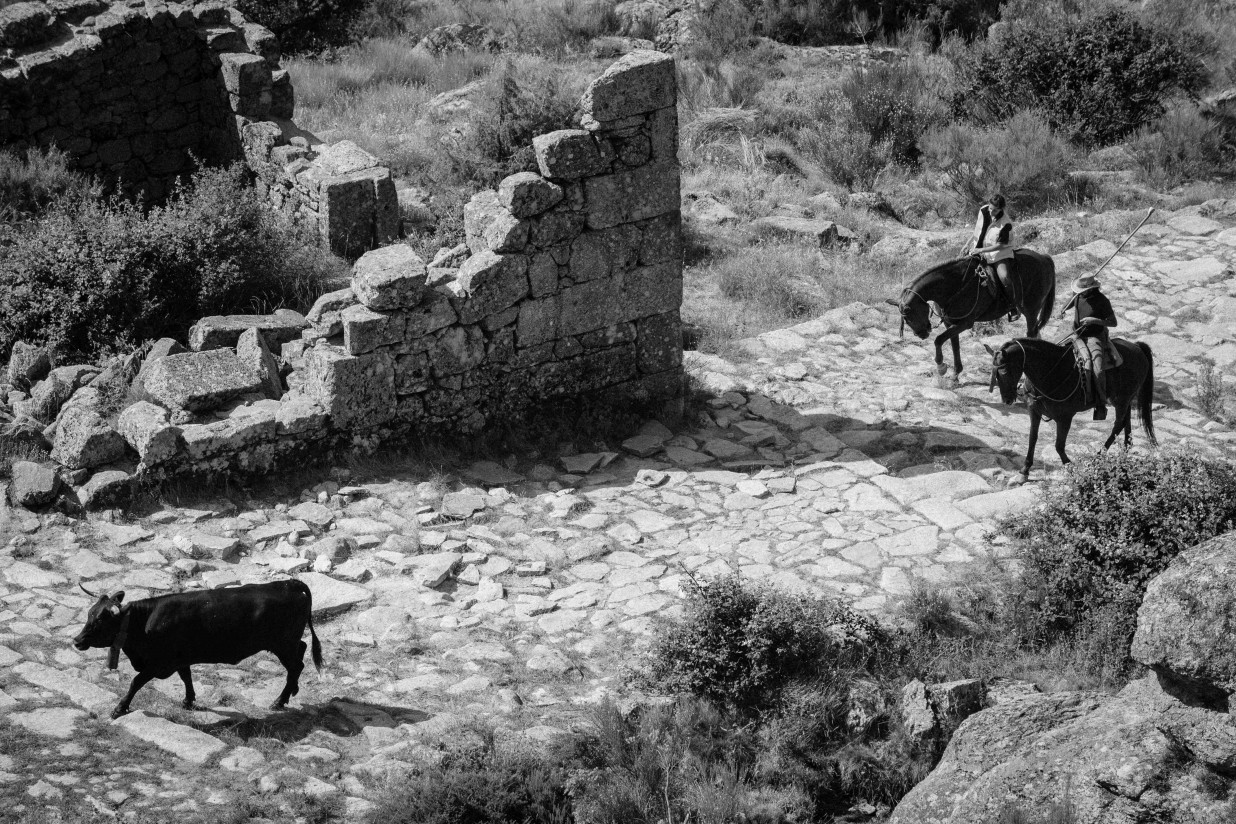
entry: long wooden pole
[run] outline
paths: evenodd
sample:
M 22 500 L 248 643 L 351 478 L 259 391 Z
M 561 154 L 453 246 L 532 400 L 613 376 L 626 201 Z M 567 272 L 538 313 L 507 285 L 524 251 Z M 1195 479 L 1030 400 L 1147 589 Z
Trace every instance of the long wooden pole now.
M 1097 276 L 1120 252 L 1133 236 L 1146 222 L 1150 218 L 1154 211 L 1154 207 L 1149 207 L 1148 212 L 1134 229 L 1125 239 L 1110 257 L 1094 272 L 1092 276 Z

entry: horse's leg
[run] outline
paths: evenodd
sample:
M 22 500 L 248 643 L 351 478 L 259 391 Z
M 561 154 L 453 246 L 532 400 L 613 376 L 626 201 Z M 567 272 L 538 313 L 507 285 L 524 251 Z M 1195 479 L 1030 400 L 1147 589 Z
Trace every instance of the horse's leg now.
M 946 373 L 947 369 L 944 364 L 943 345 L 952 332 L 952 327 L 946 327 L 944 331 L 939 334 L 934 341 L 936 370 L 938 375 L 942 376 Z
M 1026 482 L 1033 464 L 1042 417 L 1041 411 L 1036 404 L 1031 404 L 1030 411 L 1030 429 L 1027 453 L 1021 474 L 1021 482 Z
M 1058 415 L 1056 421 L 1056 442 L 1055 446 L 1063 466 L 1070 463 L 1065 450 L 1066 441 L 1073 421 L 1073 413 Z
M 954 371 L 955 377 L 959 378 L 962 367 L 960 352 L 959 338 L 961 333 L 966 327 L 958 326 L 954 328 L 954 333 L 951 341 L 954 363 Z
M 1108 450 L 1114 442 L 1122 430 L 1127 433 L 1129 430 L 1129 420 L 1131 417 L 1131 407 L 1127 405 L 1123 405 L 1116 408 L 1116 418 L 1111 431 L 1103 446 L 1103 451 Z

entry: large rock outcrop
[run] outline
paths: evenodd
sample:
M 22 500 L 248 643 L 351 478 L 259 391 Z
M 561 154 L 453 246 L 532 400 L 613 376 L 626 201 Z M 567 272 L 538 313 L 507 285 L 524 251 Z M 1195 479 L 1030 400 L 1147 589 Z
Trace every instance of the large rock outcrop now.
M 1132 655 L 1154 671 L 1113 696 L 1072 692 L 1018 697 L 971 716 L 959 726 L 936 769 L 898 804 L 889 824 L 997 824 L 1016 811 L 1037 815 L 1068 806 L 1075 824 L 1133 824 L 1137 822 L 1231 822 L 1230 794 L 1236 787 L 1236 718 L 1227 713 L 1228 697 L 1236 687 L 1236 658 L 1231 649 L 1230 630 L 1236 613 L 1236 533 L 1230 533 L 1183 553 L 1150 584 L 1141 608 Z

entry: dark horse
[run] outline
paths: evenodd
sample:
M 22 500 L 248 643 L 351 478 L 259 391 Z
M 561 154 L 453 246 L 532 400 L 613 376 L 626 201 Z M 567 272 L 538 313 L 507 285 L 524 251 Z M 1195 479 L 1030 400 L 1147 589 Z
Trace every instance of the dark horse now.
M 951 342 L 956 375 L 962 371 L 958 336 L 978 322 L 994 321 L 1010 312 L 1008 300 L 992 294 L 979 277 L 979 261 L 973 257 L 954 260 L 938 265 L 920 276 L 904 289 L 898 301 L 887 300 L 900 309 L 903 331 L 906 324 L 921 339 L 926 339 L 931 332 L 930 302 L 938 306 L 945 329 L 935 340 L 935 359 L 938 375 L 946 374 L 942 348 L 946 341 Z M 1031 250 L 1017 250 L 1012 275 L 1020 285 L 1028 335 L 1034 338 L 1050 318 L 1054 304 L 1056 276 L 1054 262 L 1050 257 Z
M 991 390 L 998 386 L 1004 404 L 1016 402 L 1018 381 L 1025 375 L 1029 394 L 1030 428 L 1028 452 L 1021 473 L 1023 482 L 1032 468 L 1041 418 L 1056 421 L 1056 450 L 1063 464 L 1070 463 L 1064 448 L 1075 414 L 1095 407 L 1092 401 L 1087 399 L 1081 370 L 1077 364 L 1072 346 L 1053 343 L 1034 338 L 1019 338 L 1007 342 L 993 354 Z M 1108 449 L 1123 429 L 1125 449 L 1131 444 L 1131 407 L 1136 399 L 1142 424 L 1150 443 L 1156 444 L 1151 407 L 1153 392 L 1153 356 L 1149 345 L 1117 338 L 1112 340 L 1124 362 L 1106 373 L 1108 398 L 1115 411 L 1114 426 L 1103 448 Z

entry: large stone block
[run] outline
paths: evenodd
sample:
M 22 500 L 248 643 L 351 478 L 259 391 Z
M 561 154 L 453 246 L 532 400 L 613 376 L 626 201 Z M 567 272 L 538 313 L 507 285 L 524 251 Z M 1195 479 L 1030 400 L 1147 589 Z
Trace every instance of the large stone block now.
M 54 466 L 26 461 L 14 461 L 11 466 L 11 479 L 9 489 L 9 497 L 14 504 L 30 509 L 47 505 L 54 500 L 60 487 L 60 480 Z
M 406 395 L 423 392 L 430 388 L 432 375 L 430 357 L 428 351 L 396 356 L 394 368 L 395 376 L 395 389 L 397 395 Z
M 681 324 L 678 310 L 636 321 L 637 335 L 637 353 L 639 370 L 643 374 L 653 374 L 680 367 L 682 363 L 683 348 Z
M 589 393 L 600 389 L 618 384 L 636 377 L 636 359 L 633 345 L 629 344 L 610 349 L 593 351 L 573 358 L 544 364 L 531 371 L 523 378 L 532 397 L 549 398 Z
M 414 307 L 420 302 L 426 282 L 427 268 L 423 260 L 406 244 L 396 244 L 367 252 L 355 262 L 352 278 L 352 289 L 361 303 L 373 310 L 383 311 Z
M 671 55 L 649 50 L 639 50 L 626 55 L 614 63 L 598 78 L 592 82 L 584 94 L 581 105 L 586 115 L 599 122 L 614 121 L 671 107 L 676 106 L 676 72 L 674 59 Z
M 476 254 L 487 250 L 500 253 L 522 251 L 527 242 L 529 226 L 527 222 L 516 217 L 500 202 L 498 193 L 491 191 L 476 193 L 465 206 L 464 217 L 466 242 L 472 253 Z
M 516 329 L 516 342 L 521 349 L 557 339 L 559 335 L 558 329 L 561 311 L 560 301 L 556 295 L 542 299 L 526 301 L 520 305 Z
M 388 346 L 400 343 L 404 338 L 405 318 L 402 312 L 378 312 L 361 305 L 354 305 L 342 311 L 341 316 L 345 347 L 351 355 L 360 355 L 383 346 Z
M 457 297 L 455 308 L 462 323 L 474 323 L 483 318 L 507 308 L 528 294 L 527 266 L 529 261 L 524 255 L 500 255 L 491 251 L 483 251 L 467 260 L 460 269 L 457 279 L 450 286 Z
M 649 117 L 646 129 L 650 141 L 651 159 L 655 162 L 676 162 L 678 154 L 679 133 L 677 113 L 677 107 L 668 107 L 652 113 Z
M 409 342 L 421 338 L 458 321 L 458 315 L 447 297 L 435 291 L 419 306 L 404 313 L 405 319 L 404 340 Z
M 439 377 L 462 373 L 480 364 L 485 358 L 485 340 L 482 331 L 474 326 L 466 327 L 457 326 L 446 329 L 439 337 L 436 345 L 428 354 L 435 377 Z
M 145 390 L 155 400 L 166 408 L 201 412 L 218 408 L 228 401 L 245 394 L 262 391 L 260 378 L 242 363 L 234 352 L 226 349 L 214 349 L 202 352 L 193 352 L 165 357 L 152 365 L 144 377 Z
M 532 298 L 540 298 L 557 293 L 559 286 L 558 278 L 559 276 L 558 265 L 551 252 L 540 252 L 532 257 L 529 266 L 528 274 Z
M 677 310 L 682 304 L 682 276 L 680 264 L 676 261 L 639 267 L 624 275 L 622 293 L 620 298 L 623 316 L 621 320 L 629 320 L 661 314 Z
M 263 92 L 269 94 L 272 82 L 272 74 L 270 66 L 264 58 L 256 54 L 233 53 L 219 55 L 220 71 L 225 89 L 229 94 L 244 98 L 258 95 Z
M 0 9 L 0 49 L 25 47 L 41 43 L 52 35 L 53 14 L 48 6 L 41 2 L 20 2 Z
M 591 132 L 584 130 L 560 130 L 534 137 L 533 146 L 540 172 L 544 177 L 563 180 L 574 180 L 607 172 L 611 167 L 614 157 L 607 144 L 600 143 Z
M 13 346 L 10 356 L 7 373 L 9 383 L 16 386 L 26 386 L 42 379 L 48 374 L 51 368 L 48 352 L 44 348 L 31 345 L 18 340 Z
M 638 251 L 638 262 L 643 265 L 667 262 L 681 262 L 683 258 L 683 248 L 680 211 L 675 211 L 638 224 L 642 233 Z
M 277 400 L 283 395 L 283 388 L 279 374 L 279 365 L 267 344 L 263 333 L 254 327 L 242 333 L 237 343 L 236 352 L 241 362 L 258 376 L 261 382 L 261 390 L 267 399 Z
M 557 297 L 560 303 L 560 317 L 558 331 L 560 336 L 571 336 L 600 329 L 629 318 L 627 308 L 621 305 L 622 296 L 618 280 L 604 279 L 563 288 Z
M 588 211 L 587 226 L 593 229 L 601 229 L 620 224 L 643 220 L 678 211 L 680 207 L 679 170 L 675 163 L 652 163 L 634 170 L 589 178 L 584 181 L 585 195 Z
M 93 468 L 120 460 L 125 453 L 125 439 L 92 408 L 81 406 L 71 406 L 65 408 L 57 423 L 57 432 L 51 456 L 56 462 L 71 469 Z
M 640 232 L 635 226 L 621 225 L 604 230 L 583 232 L 572 244 L 569 272 L 571 280 L 579 283 L 606 277 L 613 273 L 626 271 L 636 264 L 640 250 Z
M 500 184 L 498 190 L 498 202 L 516 218 L 521 219 L 531 217 L 546 211 L 562 201 L 564 194 L 561 187 L 532 172 L 519 172 L 504 179 Z
M 395 415 L 396 405 L 393 357 L 384 351 L 354 357 L 339 347 L 320 344 L 306 354 L 306 394 L 325 408 L 334 427 L 342 430 L 367 428 L 387 422 Z
M 570 244 L 574 238 L 578 236 L 585 226 L 586 215 L 560 207 L 530 220 L 529 242 L 540 250 L 556 246 Z
M 306 318 L 294 313 L 270 315 L 246 315 L 210 316 L 203 318 L 191 327 L 189 334 L 190 347 L 196 351 L 235 347 L 242 333 L 250 329 L 260 330 L 269 346 L 278 346 L 300 337 L 302 329 L 307 325 Z
M 148 402 L 140 401 L 124 409 L 118 419 L 117 428 L 125 440 L 137 453 L 144 464 L 151 466 L 165 462 L 176 456 L 181 444 L 181 429 L 169 423 L 167 410 Z

